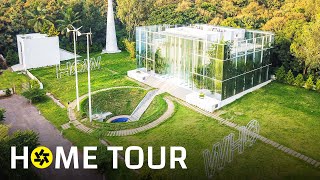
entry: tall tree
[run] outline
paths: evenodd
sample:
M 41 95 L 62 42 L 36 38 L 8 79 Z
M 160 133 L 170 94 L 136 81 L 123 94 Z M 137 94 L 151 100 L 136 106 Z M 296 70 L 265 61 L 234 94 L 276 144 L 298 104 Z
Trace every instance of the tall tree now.
M 28 16 L 29 16 L 28 25 L 32 27 L 33 27 L 34 31 L 39 33 L 44 25 L 45 24 L 50 26 L 54 25 L 49 19 L 47 15 L 46 14 L 47 11 L 39 6 L 34 10 L 36 11 L 32 12 L 28 10 L 26 11 Z
M 304 70 L 304 74 L 305 74 L 309 71 L 307 70 L 316 71 L 320 69 L 320 30 L 319 32 L 320 26 L 320 20 L 317 20 L 319 21 L 309 23 L 304 26 L 301 31 L 294 40 L 290 47 L 291 51 L 295 56 L 301 60 L 301 61 L 305 66 Z
M 79 12 L 74 12 L 72 8 L 70 6 L 63 14 L 63 19 L 60 19 L 56 21 L 58 25 L 58 31 L 60 31 L 61 35 L 64 35 L 69 36 L 69 33 L 67 33 L 66 28 L 71 25 L 76 26 L 76 24 L 81 22 L 80 17 L 80 16 Z
M 153 10 L 153 8 L 154 0 L 125 0 L 127 1 L 121 0 L 117 0 L 117 16 L 120 20 L 120 21 L 126 25 L 127 33 L 128 31 L 129 40 L 133 40 L 135 32 L 134 31 L 137 26 L 145 25 L 149 15 Z

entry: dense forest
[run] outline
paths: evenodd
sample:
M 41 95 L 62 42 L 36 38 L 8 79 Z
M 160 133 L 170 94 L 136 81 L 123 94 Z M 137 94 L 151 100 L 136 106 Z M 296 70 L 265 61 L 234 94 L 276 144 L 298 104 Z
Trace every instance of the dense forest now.
M 296 75 L 301 72 L 305 77 L 310 74 L 320 77 L 320 28 L 320 0 L 114 0 L 114 7 L 116 15 L 117 34 L 120 48 L 125 50 L 127 43 L 122 42 L 134 41 L 135 34 L 134 30 L 136 26 L 157 24 L 181 24 L 204 23 L 252 29 L 260 29 L 275 32 L 275 46 L 272 58 L 273 67 L 278 67 L 283 66 L 286 71 L 291 70 Z M 72 42 L 69 35 L 66 31 L 66 27 L 70 24 L 77 26 L 83 26 L 84 31 L 92 27 L 94 45 L 91 47 L 93 51 L 101 51 L 105 42 L 107 0 L 1 0 L 0 9 L 0 54 L 4 55 L 10 65 L 17 63 L 16 42 L 15 38 L 17 34 L 36 32 L 46 33 L 50 35 L 60 35 L 60 47 L 71 50 Z M 79 41 L 79 52 L 85 52 L 85 41 Z

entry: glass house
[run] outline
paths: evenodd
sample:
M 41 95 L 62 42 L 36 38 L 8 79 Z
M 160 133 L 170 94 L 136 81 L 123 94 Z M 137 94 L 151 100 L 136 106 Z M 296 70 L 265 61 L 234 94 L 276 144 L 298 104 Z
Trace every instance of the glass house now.
M 196 90 L 209 91 L 214 98 L 221 101 L 247 90 L 269 80 L 270 80 L 269 68 L 270 64 L 270 51 L 272 47 L 274 39 L 274 34 L 270 32 L 208 25 L 190 25 L 186 26 L 170 25 L 158 25 L 152 26 L 136 27 L 136 56 L 138 68 L 146 72 L 169 76 L 177 79 L 190 88 Z

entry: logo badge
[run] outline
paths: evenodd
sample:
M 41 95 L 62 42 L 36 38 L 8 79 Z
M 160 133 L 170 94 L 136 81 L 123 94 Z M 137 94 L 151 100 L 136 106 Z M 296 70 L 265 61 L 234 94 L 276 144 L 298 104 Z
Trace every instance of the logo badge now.
M 53 161 L 53 157 L 52 152 L 48 148 L 43 146 L 39 146 L 32 151 L 31 156 L 31 160 L 33 165 L 37 168 L 42 169 L 46 168 L 51 165 L 52 161 Z

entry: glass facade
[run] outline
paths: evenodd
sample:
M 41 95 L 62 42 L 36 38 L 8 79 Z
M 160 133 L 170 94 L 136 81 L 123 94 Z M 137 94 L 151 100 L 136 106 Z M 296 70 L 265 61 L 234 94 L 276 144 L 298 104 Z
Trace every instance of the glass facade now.
M 269 32 L 257 31 L 253 31 L 242 29 L 230 28 L 206 25 L 176 26 L 163 25 L 159 26 L 148 26 L 136 28 L 136 55 L 138 68 L 142 69 L 148 72 L 164 75 L 179 79 L 187 86 L 193 89 L 205 89 L 210 91 L 214 97 L 220 100 L 226 99 L 253 87 L 269 80 L 270 52 L 273 42 L 273 34 Z

